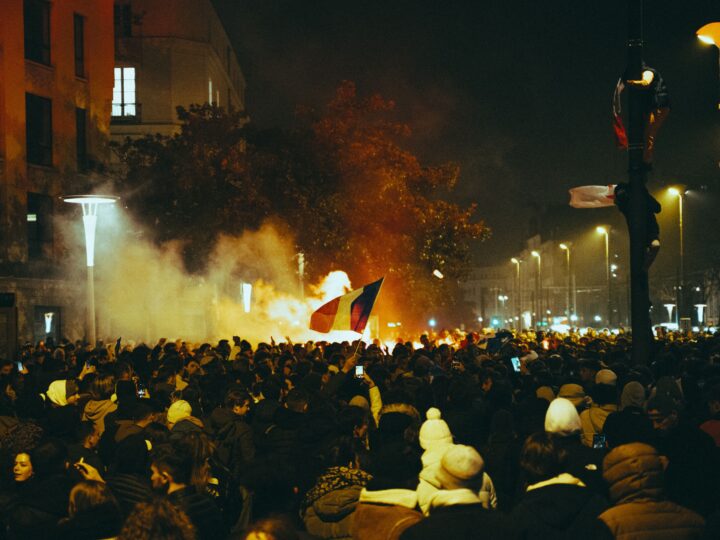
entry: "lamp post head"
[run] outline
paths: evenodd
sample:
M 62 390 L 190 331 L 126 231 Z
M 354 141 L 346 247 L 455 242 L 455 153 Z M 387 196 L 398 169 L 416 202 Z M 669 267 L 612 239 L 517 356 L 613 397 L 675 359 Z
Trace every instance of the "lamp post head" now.
M 569 250 L 569 246 L 565 243 L 560 243 L 559 246 L 560 249 L 563 250 Z
M 512 257 L 511 259 L 511 263 L 519 265 L 521 261 L 515 257 Z
M 720 42 L 720 22 L 712 22 L 705 25 L 696 31 L 696 35 L 700 41 L 706 44 L 718 46 Z
M 533 257 L 540 258 L 541 256 L 541 255 L 538 251 L 534 250 L 530 252 Z
M 607 235 L 608 233 L 608 231 L 606 227 L 602 226 L 598 226 L 597 228 L 596 226 L 596 232 L 599 234 Z
M 97 220 L 97 210 L 100 205 L 114 204 L 119 198 L 114 196 L 92 195 L 69 195 L 60 198 L 67 203 L 81 205 L 83 213 L 83 222 L 85 234 L 86 248 L 86 263 L 87 267 L 94 267 L 95 238 L 95 232 Z

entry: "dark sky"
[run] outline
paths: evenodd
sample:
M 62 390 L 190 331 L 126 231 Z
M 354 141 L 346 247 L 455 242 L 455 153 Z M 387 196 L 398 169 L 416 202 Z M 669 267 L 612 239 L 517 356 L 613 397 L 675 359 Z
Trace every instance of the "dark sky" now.
M 463 169 L 457 196 L 462 202 L 477 201 L 480 214 L 493 230 L 493 238 L 478 249 L 478 259 L 485 264 L 499 263 L 522 248 L 532 216 L 543 206 L 566 212 L 567 189 L 576 185 L 614 183 L 625 178 L 626 156 L 614 148 L 610 118 L 610 101 L 615 83 L 625 64 L 627 1 L 529 0 L 482 1 L 374 0 L 213 0 L 235 46 L 247 81 L 247 112 L 261 126 L 289 125 L 296 105 L 320 106 L 328 101 L 340 80 L 354 80 L 362 93 L 378 92 L 397 102 L 399 113 L 414 128 L 413 148 L 425 162 L 457 161 Z M 698 43 L 694 31 L 707 22 L 720 21 L 720 3 L 716 0 L 645 0 L 645 61 L 664 74 L 674 110 L 659 137 L 651 187 L 681 182 L 709 188 L 687 212 L 687 252 L 696 251 L 696 266 L 720 251 L 719 240 L 700 233 L 720 226 L 718 201 L 720 148 L 720 114 L 716 108 L 718 96 L 718 49 Z M 597 223 L 612 221 L 624 236 L 624 226 L 615 208 L 572 216 L 576 231 L 567 234 L 579 238 Z M 661 217 L 666 239 L 671 243 L 676 216 Z

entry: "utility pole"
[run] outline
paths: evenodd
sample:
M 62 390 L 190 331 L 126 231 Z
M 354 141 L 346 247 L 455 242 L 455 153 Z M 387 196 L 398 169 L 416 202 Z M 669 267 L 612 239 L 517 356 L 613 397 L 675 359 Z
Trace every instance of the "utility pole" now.
M 650 306 L 648 272 L 645 266 L 645 260 L 647 247 L 647 217 L 649 210 L 646 183 L 646 167 L 643 162 L 645 112 L 642 106 L 644 89 L 634 85 L 627 85 L 629 93 L 628 117 L 629 208 L 626 217 L 630 240 L 632 354 L 632 364 L 648 364 L 652 342 L 652 335 L 649 312 Z M 628 25 L 628 56 L 625 74 L 626 79 L 641 80 L 643 65 L 643 43 L 642 38 L 643 4 L 642 0 L 629 0 Z

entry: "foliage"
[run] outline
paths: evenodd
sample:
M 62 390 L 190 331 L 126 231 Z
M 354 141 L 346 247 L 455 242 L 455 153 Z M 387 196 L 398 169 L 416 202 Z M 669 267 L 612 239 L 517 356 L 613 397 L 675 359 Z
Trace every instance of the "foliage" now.
M 173 137 L 153 136 L 127 142 L 117 149 L 126 170 L 121 179 L 123 193 L 130 191 L 128 206 L 154 231 L 155 241 L 181 240 L 185 247 L 185 261 L 189 269 L 198 271 L 219 232 L 234 234 L 260 225 L 265 219 L 280 219 L 294 233 L 298 249 L 306 253 L 308 277 L 310 281 L 333 269 L 346 270 L 356 286 L 386 275 L 383 298 L 390 296 L 395 307 L 406 314 L 403 304 L 411 302 L 416 313 L 423 306 L 444 306 L 454 310 L 459 304 L 458 281 L 467 275 L 473 241 L 482 239 L 489 233 L 482 223 L 474 220 L 475 207 L 462 207 L 447 201 L 460 174 L 457 165 L 426 166 L 401 144 L 411 135 L 409 126 L 391 120 L 395 104 L 377 95 L 361 99 L 353 83 L 345 82 L 339 87 L 333 100 L 318 114 L 308 110 L 299 116 L 299 127 L 281 130 L 257 130 L 238 112 L 228 113 L 208 105 L 179 109 L 182 131 Z M 442 282 L 431 276 L 435 268 L 446 276 Z

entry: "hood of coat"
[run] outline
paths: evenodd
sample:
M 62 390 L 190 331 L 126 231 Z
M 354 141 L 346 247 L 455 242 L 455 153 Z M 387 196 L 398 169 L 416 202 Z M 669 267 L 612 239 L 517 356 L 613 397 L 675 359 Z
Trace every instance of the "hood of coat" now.
M 89 400 L 85 406 L 84 413 L 88 420 L 95 422 L 117 409 L 117 404 L 109 400 L 103 400 L 99 401 L 93 400 Z
M 664 473 L 665 461 L 654 447 L 639 442 L 619 446 L 612 450 L 605 458 L 603 462 L 603 476 L 609 487 L 609 496 L 612 503 L 619 504 L 640 500 L 662 500 L 664 493 Z
M 414 509 L 418 503 L 417 492 L 413 490 L 402 489 L 398 488 L 373 491 L 363 488 L 360 493 L 359 502 L 373 504 L 391 505 Z

